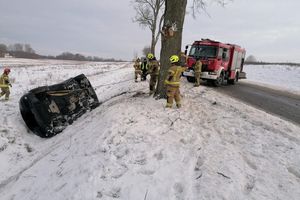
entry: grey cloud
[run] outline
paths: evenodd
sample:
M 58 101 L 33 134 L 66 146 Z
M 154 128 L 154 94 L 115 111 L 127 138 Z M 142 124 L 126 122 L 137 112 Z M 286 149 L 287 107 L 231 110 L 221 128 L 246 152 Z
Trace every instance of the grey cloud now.
M 131 60 L 135 52 L 140 52 L 144 46 L 150 43 L 150 31 L 141 29 L 137 24 L 132 23 L 132 18 L 135 14 L 129 0 L 54 0 L 50 1 L 32 0 L 21 1 L 17 0 L 0 1 L 0 42 L 9 43 L 19 42 L 24 43 L 30 43 L 35 50 L 42 54 L 50 54 L 55 55 L 65 51 L 75 52 L 104 57 L 112 57 Z M 224 8 L 213 4 L 209 5 L 208 12 L 211 17 L 202 12 L 195 20 L 187 14 L 184 28 L 183 45 L 202 38 L 209 38 L 226 42 L 239 44 L 247 49 L 248 54 L 252 54 L 261 59 L 267 59 L 271 61 L 289 60 L 295 62 L 300 62 L 300 57 L 298 49 L 300 30 L 300 15 L 297 9 L 300 7 L 300 0 L 288 0 L 284 1 L 278 0 L 254 0 L 250 1 L 244 0 L 235 0 Z M 159 54 L 159 45 L 156 53 Z

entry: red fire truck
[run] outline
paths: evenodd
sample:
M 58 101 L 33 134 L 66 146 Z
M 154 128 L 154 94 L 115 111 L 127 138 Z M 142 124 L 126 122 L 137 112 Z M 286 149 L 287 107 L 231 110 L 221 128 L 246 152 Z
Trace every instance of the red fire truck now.
M 208 39 L 203 39 L 193 43 L 190 49 L 187 60 L 188 70 L 183 73 L 184 77 L 185 75 L 190 83 L 195 81 L 193 68 L 197 60 L 200 60 L 202 63 L 201 79 L 211 82 L 216 86 L 220 86 L 226 79 L 228 84 L 235 84 L 238 80 L 242 78 L 246 78 L 246 74 L 243 70 L 243 66 L 245 58 L 246 50 L 237 45 L 233 44 L 227 44 L 212 40 Z M 186 46 L 186 51 L 187 53 L 188 46 Z

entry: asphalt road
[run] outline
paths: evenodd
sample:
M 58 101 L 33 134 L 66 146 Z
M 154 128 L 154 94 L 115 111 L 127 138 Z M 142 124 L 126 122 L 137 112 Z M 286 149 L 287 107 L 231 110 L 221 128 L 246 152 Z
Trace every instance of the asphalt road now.
M 243 82 L 244 81 L 240 81 L 234 85 L 224 85 L 215 89 L 218 91 L 226 94 L 243 101 L 251 105 L 267 112 L 273 114 L 277 115 L 284 119 L 288 120 L 299 125 L 300 123 L 300 95 L 293 94 L 288 92 L 276 90 L 265 87 Z

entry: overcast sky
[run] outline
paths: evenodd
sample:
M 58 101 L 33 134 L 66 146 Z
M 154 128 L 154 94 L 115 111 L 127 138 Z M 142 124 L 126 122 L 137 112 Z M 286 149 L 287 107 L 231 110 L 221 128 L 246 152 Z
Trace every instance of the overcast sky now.
M 143 47 L 150 44 L 150 30 L 143 29 L 131 21 L 135 14 L 129 0 L 21 0 L 0 0 L 0 43 L 8 44 L 21 43 L 29 43 L 37 53 L 45 55 L 57 55 L 65 51 L 107 58 L 119 58 L 131 61 L 135 53 L 141 54 Z M 265 61 L 300 62 L 300 11 L 300 0 L 234 0 L 224 8 L 211 3 L 207 9 L 208 14 L 200 13 L 195 20 L 190 15 L 186 16 L 183 35 L 183 46 L 201 38 L 208 38 L 228 43 L 238 44 L 246 49 L 248 55 L 253 55 L 259 60 Z M 159 59 L 159 43 L 157 54 Z

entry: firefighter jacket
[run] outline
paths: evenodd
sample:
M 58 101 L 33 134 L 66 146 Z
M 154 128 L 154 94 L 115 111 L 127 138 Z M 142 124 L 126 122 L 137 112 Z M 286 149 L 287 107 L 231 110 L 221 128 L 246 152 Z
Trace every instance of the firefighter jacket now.
M 194 72 L 197 73 L 201 73 L 202 67 L 202 62 L 199 60 L 198 60 L 195 65 L 194 68 Z
M 134 66 L 133 66 L 136 72 L 140 72 L 141 70 L 141 66 L 138 61 L 135 61 Z
M 141 70 L 144 71 L 148 71 L 148 62 L 142 62 L 141 65 Z
M 8 88 L 10 84 L 8 75 L 4 73 L 0 76 L 0 88 Z
M 149 63 L 149 74 L 152 76 L 156 76 L 154 75 L 158 76 L 159 74 L 159 68 L 160 66 L 158 61 L 154 59 L 155 60 L 150 60 Z
M 178 63 L 175 63 L 169 68 L 167 78 L 166 76 L 165 84 L 169 86 L 179 87 L 180 85 L 180 79 L 183 71 L 184 72 L 186 69 L 186 67 L 179 66 Z

